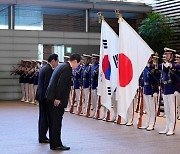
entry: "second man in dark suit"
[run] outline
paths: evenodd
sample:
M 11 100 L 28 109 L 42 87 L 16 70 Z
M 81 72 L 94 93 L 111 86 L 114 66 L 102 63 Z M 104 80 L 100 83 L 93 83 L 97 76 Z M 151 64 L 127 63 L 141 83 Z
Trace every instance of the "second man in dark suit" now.
M 69 95 L 71 87 L 72 71 L 74 69 L 80 64 L 81 56 L 78 54 L 73 54 L 72 56 L 71 54 L 70 60 L 59 65 L 54 71 L 51 78 L 46 92 L 46 96 L 48 104 L 48 109 L 50 112 L 50 149 L 55 150 L 69 150 L 70 148 L 63 145 L 61 139 L 61 130 L 62 120 L 64 112 L 64 108 L 66 108 L 67 107 Z

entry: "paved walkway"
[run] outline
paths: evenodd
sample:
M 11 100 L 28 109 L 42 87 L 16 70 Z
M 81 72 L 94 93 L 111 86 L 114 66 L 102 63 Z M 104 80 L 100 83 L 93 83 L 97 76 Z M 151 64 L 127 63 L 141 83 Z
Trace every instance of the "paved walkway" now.
M 33 105 L 19 102 L 0 102 L 0 154 L 47 154 L 51 153 L 76 154 L 180 154 L 180 121 L 177 122 L 176 134 L 173 136 L 159 135 L 158 131 L 163 129 L 165 126 L 165 118 L 157 118 L 157 124 L 154 131 L 148 132 L 144 130 L 137 129 L 135 125 L 131 127 L 123 126 L 118 125 L 111 122 L 106 122 L 83 117 L 68 113 L 65 114 L 63 121 L 62 135 L 63 143 L 71 147 L 70 151 L 59 152 L 50 150 L 48 144 L 39 144 L 37 134 L 38 110 L 38 106 Z

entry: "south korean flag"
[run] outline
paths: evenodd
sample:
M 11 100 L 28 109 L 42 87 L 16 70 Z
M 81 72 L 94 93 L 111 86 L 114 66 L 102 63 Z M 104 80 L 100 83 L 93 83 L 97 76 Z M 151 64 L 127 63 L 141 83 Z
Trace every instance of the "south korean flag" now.
M 101 34 L 100 53 L 100 59 L 99 72 L 98 91 L 98 95 L 101 96 L 101 101 L 102 105 L 103 105 L 110 110 L 111 108 L 111 98 L 113 93 L 117 86 L 117 82 L 118 60 L 119 42 L 118 36 L 113 30 L 106 22 L 105 20 L 102 20 L 101 30 Z

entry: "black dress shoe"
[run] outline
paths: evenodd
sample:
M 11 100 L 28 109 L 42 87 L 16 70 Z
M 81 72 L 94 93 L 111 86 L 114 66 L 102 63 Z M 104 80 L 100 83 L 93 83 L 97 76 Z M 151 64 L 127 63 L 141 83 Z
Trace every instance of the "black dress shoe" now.
M 43 140 L 39 140 L 39 143 L 50 143 L 50 140 L 49 139 L 45 139 Z
M 60 150 L 65 151 L 66 150 L 70 150 L 70 147 L 64 146 L 58 146 L 60 147 L 52 148 L 52 150 Z

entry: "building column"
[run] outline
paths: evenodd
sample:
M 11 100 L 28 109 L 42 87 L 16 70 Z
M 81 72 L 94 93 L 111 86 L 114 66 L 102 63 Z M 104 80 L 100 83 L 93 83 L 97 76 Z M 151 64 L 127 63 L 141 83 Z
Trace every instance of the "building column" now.
M 8 8 L 8 28 L 10 29 L 14 29 L 15 22 L 14 18 L 15 20 L 15 8 L 14 10 L 15 6 L 16 5 L 10 5 Z
M 86 19 L 85 26 L 85 32 L 89 32 L 89 10 L 87 8 L 86 11 L 85 16 L 86 14 L 85 21 Z

